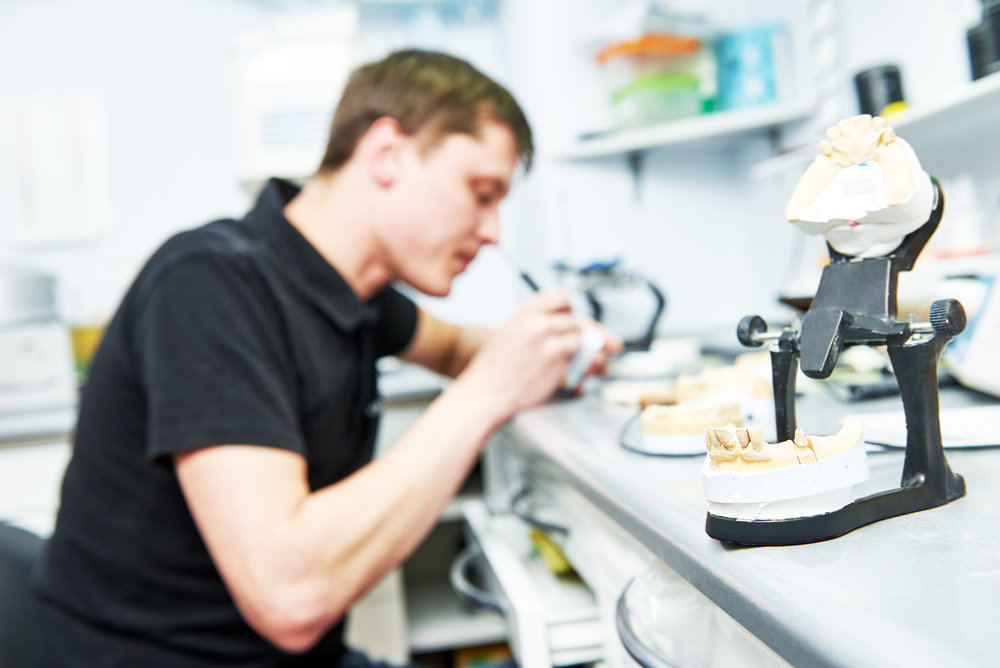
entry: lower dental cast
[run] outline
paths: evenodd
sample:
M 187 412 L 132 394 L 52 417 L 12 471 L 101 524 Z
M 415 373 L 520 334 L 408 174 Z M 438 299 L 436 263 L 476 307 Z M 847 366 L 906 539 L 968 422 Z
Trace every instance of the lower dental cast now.
M 771 445 L 763 440 L 762 429 L 754 427 L 742 428 L 729 424 L 722 428 L 708 426 L 705 430 L 706 445 L 711 462 L 711 469 L 728 472 L 751 473 L 813 463 L 847 451 L 856 446 L 863 439 L 860 421 L 852 420 L 845 425 L 837 435 L 823 437 L 806 436 L 801 429 L 796 429 L 794 439 Z

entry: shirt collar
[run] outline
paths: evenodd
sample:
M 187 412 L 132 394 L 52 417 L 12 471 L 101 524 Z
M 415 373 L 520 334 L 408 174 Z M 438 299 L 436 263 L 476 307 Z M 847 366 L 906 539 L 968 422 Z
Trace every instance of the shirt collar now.
M 254 234 L 263 240 L 278 259 L 279 263 L 317 306 L 343 331 L 353 331 L 365 323 L 374 322 L 378 316 L 378 310 L 374 303 L 365 303 L 358 297 L 340 274 L 284 215 L 284 206 L 299 193 L 300 189 L 291 183 L 273 178 L 267 182 L 254 207 L 245 217 L 244 222 Z

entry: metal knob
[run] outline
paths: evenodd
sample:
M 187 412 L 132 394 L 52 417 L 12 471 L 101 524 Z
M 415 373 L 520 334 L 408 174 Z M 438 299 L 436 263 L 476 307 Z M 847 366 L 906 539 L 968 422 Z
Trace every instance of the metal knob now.
M 930 322 L 936 336 L 951 338 L 963 332 L 967 323 L 967 317 L 963 306 L 959 301 L 952 299 L 945 299 L 933 302 L 930 309 Z
M 763 345 L 765 341 L 757 339 L 755 335 L 767 332 L 768 326 L 764 319 L 759 316 L 751 315 L 743 318 L 739 323 L 737 329 L 737 338 L 742 345 L 748 347 L 759 347 Z

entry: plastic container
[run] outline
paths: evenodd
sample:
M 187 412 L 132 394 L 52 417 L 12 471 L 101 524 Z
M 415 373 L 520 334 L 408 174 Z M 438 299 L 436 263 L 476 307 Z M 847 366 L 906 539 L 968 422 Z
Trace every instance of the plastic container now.
M 725 110 L 754 106 L 790 99 L 792 95 L 791 50 L 787 28 L 779 23 L 754 27 L 724 35 L 718 42 L 718 84 L 719 110 Z
M 619 127 L 635 127 L 663 122 L 696 115 L 702 111 L 703 104 L 699 89 L 699 78 L 692 75 L 655 75 L 637 79 L 614 92 L 612 101 L 615 118 Z
M 704 49 L 702 41 L 693 37 L 660 33 L 648 33 L 637 38 L 612 44 L 602 49 L 596 56 L 597 62 L 601 65 L 612 94 L 611 100 L 617 125 L 621 127 L 632 127 L 656 123 L 694 115 L 703 110 L 705 96 L 698 88 L 703 79 L 698 74 L 704 67 Z
M 669 74 L 681 74 L 696 75 L 702 43 L 697 38 L 659 33 L 649 33 L 637 38 L 612 44 L 604 48 L 597 54 L 596 60 L 603 67 L 612 89 L 617 89 L 638 78 Z

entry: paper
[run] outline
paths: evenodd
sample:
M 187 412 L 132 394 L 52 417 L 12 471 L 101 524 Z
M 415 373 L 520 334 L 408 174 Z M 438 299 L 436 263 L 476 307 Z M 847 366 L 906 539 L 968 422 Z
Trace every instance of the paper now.
M 1000 405 L 947 409 L 940 411 L 940 418 L 943 446 L 948 448 L 1000 446 L 1000 434 L 997 429 L 1000 419 Z M 843 418 L 845 422 L 850 419 L 861 420 L 866 442 L 892 447 L 905 447 L 906 443 L 905 417 L 902 411 L 886 412 L 854 415 Z

